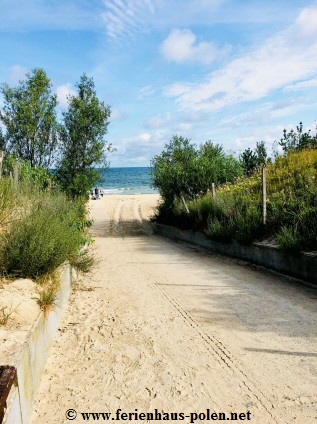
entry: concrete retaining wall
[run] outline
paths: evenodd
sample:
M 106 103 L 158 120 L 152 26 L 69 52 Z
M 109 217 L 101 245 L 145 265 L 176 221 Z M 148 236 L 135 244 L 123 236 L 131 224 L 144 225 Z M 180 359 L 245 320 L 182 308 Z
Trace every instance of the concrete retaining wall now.
M 269 268 L 287 275 L 301 279 L 313 284 L 317 286 L 317 252 L 309 253 L 292 254 L 284 251 L 277 246 L 263 243 L 254 243 L 248 246 L 240 244 L 236 242 L 222 243 L 208 239 L 201 233 L 185 230 L 181 230 L 177 228 L 160 224 L 153 224 L 154 233 L 179 241 L 183 241 L 191 243 L 225 255 L 231 256 L 240 259 Z
M 33 401 L 41 380 L 51 343 L 58 329 L 62 315 L 66 307 L 71 290 L 71 286 L 74 270 L 69 266 L 65 266 L 61 278 L 61 283 L 56 300 L 56 305 L 53 310 L 45 314 L 41 312 L 34 324 L 20 353 L 17 357 L 16 364 L 13 363 L 17 370 L 17 387 L 12 387 L 7 403 L 7 408 L 3 423 L 6 424 L 27 424 L 30 419 Z

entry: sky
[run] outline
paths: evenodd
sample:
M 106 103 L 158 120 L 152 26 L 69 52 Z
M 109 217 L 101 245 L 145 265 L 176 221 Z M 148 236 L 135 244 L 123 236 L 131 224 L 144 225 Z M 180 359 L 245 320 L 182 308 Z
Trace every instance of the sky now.
M 106 140 L 117 149 L 109 158 L 112 167 L 131 166 L 148 166 L 153 156 L 160 153 L 174 134 L 189 138 L 198 145 L 208 140 L 223 144 L 226 151 L 238 154 L 248 147 L 253 148 L 258 141 L 265 141 L 270 152 L 274 142 L 282 137 L 283 129 L 295 128 L 301 120 L 305 129 L 315 130 L 317 117 L 317 1 L 264 0 L 0 0 L 0 81 L 13 86 L 35 67 L 45 70 L 58 97 L 60 114 L 67 106 L 67 95 L 76 93 L 76 85 L 84 71 L 94 79 L 98 98 L 111 107 L 111 115 Z M 0 108 L 3 103 L 0 94 Z

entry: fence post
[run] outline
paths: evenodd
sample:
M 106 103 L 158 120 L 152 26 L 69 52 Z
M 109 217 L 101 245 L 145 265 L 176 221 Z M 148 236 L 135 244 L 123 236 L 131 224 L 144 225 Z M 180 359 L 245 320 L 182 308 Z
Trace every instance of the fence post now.
M 266 169 L 265 164 L 262 168 L 262 205 L 263 219 L 263 223 L 265 226 L 267 219 L 267 196 L 266 177 Z
M 4 155 L 4 151 L 1 151 L 0 149 L 0 179 L 2 176 L 2 167 Z
M 212 183 L 212 197 L 215 198 L 216 196 L 216 194 L 215 183 Z
M 184 195 L 181 195 L 181 199 L 185 207 L 187 213 L 189 214 L 190 213 L 187 205 L 183 196 Z
M 14 169 L 14 183 L 16 188 L 18 186 L 18 182 L 19 172 L 18 166 L 19 165 L 15 164 Z

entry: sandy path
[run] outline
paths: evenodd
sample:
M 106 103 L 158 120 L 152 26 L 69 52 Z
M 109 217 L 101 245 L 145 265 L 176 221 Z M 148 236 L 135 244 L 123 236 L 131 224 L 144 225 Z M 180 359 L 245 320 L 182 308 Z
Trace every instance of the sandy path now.
M 65 412 L 69 407 L 81 412 L 115 412 L 119 407 L 127 412 L 150 412 L 156 408 L 165 412 L 205 412 L 207 408 L 217 412 L 250 412 L 253 423 L 313 423 L 317 418 L 317 402 L 316 290 L 303 288 L 283 278 L 236 261 L 146 234 L 148 228 L 146 221 L 157 201 L 156 195 L 131 196 L 108 196 L 101 200 L 92 202 L 92 213 L 95 219 L 93 230 L 96 253 L 100 260 L 98 268 L 89 280 L 82 280 L 72 295 L 68 311 L 52 349 L 36 402 L 32 423 L 66 423 Z M 79 415 L 74 422 L 83 421 Z

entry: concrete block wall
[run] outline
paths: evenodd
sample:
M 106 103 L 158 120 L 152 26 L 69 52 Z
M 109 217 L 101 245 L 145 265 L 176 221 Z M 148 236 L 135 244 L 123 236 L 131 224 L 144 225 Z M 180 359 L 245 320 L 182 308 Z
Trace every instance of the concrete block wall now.
M 17 358 L 15 366 L 17 370 L 17 386 L 12 387 L 7 403 L 7 408 L 3 422 L 5 424 L 28 424 L 29 422 L 33 407 L 33 401 L 39 386 L 49 352 L 50 347 L 58 329 L 63 314 L 66 308 L 71 289 L 71 285 L 74 272 L 70 266 L 65 266 L 62 273 L 60 288 L 57 294 L 55 308 L 47 313 L 41 312 L 34 324 L 20 353 Z
M 317 252 L 311 252 L 307 253 L 303 252 L 296 254 L 289 253 L 284 251 L 278 247 L 264 243 L 254 243 L 250 245 L 242 245 L 236 242 L 222 243 L 208 239 L 201 233 L 187 230 L 183 230 L 173 227 L 155 223 L 152 228 L 155 233 L 174 240 L 188 242 L 208 249 L 212 251 L 260 265 L 296 278 L 301 279 L 317 286 Z

